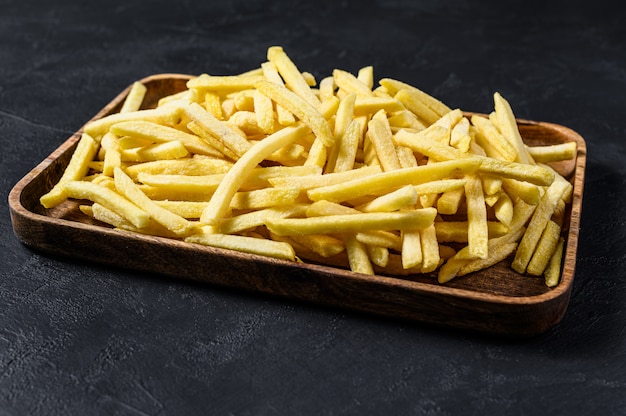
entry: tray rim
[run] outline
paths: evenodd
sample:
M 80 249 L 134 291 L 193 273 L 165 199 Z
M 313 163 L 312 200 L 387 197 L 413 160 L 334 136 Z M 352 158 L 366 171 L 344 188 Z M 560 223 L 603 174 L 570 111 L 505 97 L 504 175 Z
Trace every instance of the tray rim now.
M 327 273 L 359 281 L 379 283 L 388 286 L 399 287 L 406 290 L 477 301 L 482 303 L 517 306 L 530 306 L 558 300 L 564 297 L 567 306 L 574 278 L 579 234 L 586 159 L 586 143 L 580 134 L 568 127 L 550 122 L 517 119 L 518 123 L 544 127 L 561 131 L 576 140 L 578 147 L 575 165 L 574 184 L 575 190 L 571 204 L 570 222 L 560 282 L 557 286 L 541 294 L 526 296 L 510 296 L 448 286 L 436 283 L 425 283 L 393 276 L 377 275 L 366 275 L 330 266 L 307 263 L 303 264 L 290 262 L 286 260 L 271 259 L 260 255 L 245 254 L 246 258 L 265 263 L 273 263 L 278 262 L 289 267 L 310 269 L 316 272 Z M 88 123 L 105 115 L 122 102 L 133 84 L 129 85 L 50 154 L 16 183 L 9 193 L 9 206 L 15 234 L 26 245 L 49 252 L 54 252 L 38 246 L 37 242 L 30 241 L 14 227 L 19 218 L 36 223 L 46 223 L 50 225 L 76 229 L 89 232 L 120 235 L 120 231 L 110 229 L 103 227 L 60 218 L 55 218 L 33 212 L 25 207 L 21 201 L 22 192 L 33 180 L 75 143 Z M 127 239 L 171 246 L 189 247 L 189 243 L 156 236 L 149 236 L 127 232 Z M 145 83 L 165 78 L 181 80 L 190 79 L 193 75 L 170 73 L 161 73 L 145 77 L 137 81 Z M 193 245 L 194 250 L 204 250 L 225 256 L 238 257 L 240 253 L 224 249 Z M 575 206 L 577 215 L 573 215 Z M 573 260 L 568 263 L 567 258 Z

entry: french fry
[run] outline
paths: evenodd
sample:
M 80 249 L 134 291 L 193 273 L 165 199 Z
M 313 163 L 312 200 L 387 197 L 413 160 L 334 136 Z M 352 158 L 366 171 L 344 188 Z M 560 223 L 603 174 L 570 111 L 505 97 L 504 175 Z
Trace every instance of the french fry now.
M 548 265 L 544 273 L 546 286 L 550 287 L 554 287 L 558 284 L 560 276 L 561 264 L 564 248 L 564 238 L 560 237 L 555 250 L 549 261 Z
M 303 218 L 270 219 L 267 224 L 270 231 L 278 235 L 328 234 L 329 233 L 352 233 L 370 230 L 412 230 L 424 228 L 432 223 L 437 210 L 430 208 L 410 211 L 386 213 L 368 213 L 341 215 L 333 215 Z
M 67 166 L 58 182 L 54 185 L 52 189 L 40 198 L 40 203 L 46 208 L 51 208 L 60 204 L 68 197 L 66 189 L 64 185 L 69 182 L 78 180 L 85 176 L 88 170 L 88 164 L 96 154 L 98 150 L 97 142 L 87 133 L 83 133 L 79 140 Z
M 287 87 L 309 104 L 316 108 L 321 104 L 319 100 L 311 90 L 308 84 L 297 67 L 285 52 L 282 47 L 276 46 L 268 48 L 267 57 L 268 60 L 273 63 L 284 80 Z M 295 114 L 297 114 L 290 109 Z
M 147 90 L 147 87 L 140 82 L 134 82 L 131 87 L 127 96 L 125 99 L 121 109 L 120 108 L 120 113 L 125 113 L 140 110 Z
M 292 246 L 287 243 L 236 235 L 216 234 L 195 234 L 185 238 L 185 242 L 199 244 L 253 254 L 287 260 L 295 261 L 295 252 Z
M 576 142 L 568 142 L 554 145 L 538 146 L 526 146 L 526 150 L 536 163 L 547 163 L 573 159 L 576 156 L 577 146 Z
M 560 236 L 561 228 L 555 221 L 549 220 L 538 242 L 534 252 L 526 270 L 526 273 L 535 276 L 541 276 L 544 272 L 557 247 Z
M 468 242 L 469 252 L 472 257 L 479 258 L 487 258 L 488 254 L 488 229 L 486 213 L 486 208 L 483 195 L 481 182 L 479 177 L 475 175 L 468 175 L 465 187 L 466 202 L 467 206 L 468 230 Z
M 345 244 L 349 262 L 350 268 L 353 272 L 365 274 L 373 275 L 374 271 L 365 245 L 357 240 L 354 234 L 348 234 L 345 238 Z
M 115 184 L 118 191 L 134 204 L 147 212 L 154 220 L 179 236 L 184 236 L 188 234 L 192 227 L 191 223 L 185 219 L 161 207 L 145 195 L 136 185 L 129 176 L 124 173 L 121 168 L 115 168 L 114 175 Z
M 228 210 L 232 198 L 254 168 L 269 155 L 275 151 L 295 141 L 295 140 L 308 132 L 308 128 L 302 125 L 297 127 L 287 127 L 269 136 L 264 140 L 254 145 L 252 149 L 244 154 L 232 167 L 226 174 L 201 217 L 201 222 L 210 225 L 214 225 L 217 220 L 225 216 Z

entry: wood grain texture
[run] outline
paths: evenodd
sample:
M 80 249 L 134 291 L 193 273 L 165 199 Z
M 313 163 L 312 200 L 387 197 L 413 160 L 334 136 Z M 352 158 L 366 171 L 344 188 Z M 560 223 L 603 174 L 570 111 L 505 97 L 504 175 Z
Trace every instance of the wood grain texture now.
M 432 324 L 513 337 L 531 336 L 547 331 L 561 320 L 568 306 L 575 271 L 586 159 L 586 145 L 582 137 L 567 127 L 544 122 L 517 120 L 521 135 L 529 145 L 556 144 L 576 140 L 579 150 L 575 160 L 553 164 L 555 169 L 574 184 L 573 202 L 568 207 L 564 229 L 566 233 L 566 248 L 561 281 L 557 287 L 548 289 L 541 278 L 520 275 L 509 269 L 510 259 L 488 269 L 455 279 L 445 285 L 438 284 L 433 274 L 417 275 L 404 277 L 363 275 L 322 265 L 296 263 L 186 243 L 180 241 L 113 230 L 84 216 L 75 201 L 68 201 L 51 210 L 45 210 L 39 203 L 39 198 L 55 184 L 67 164 L 82 130 L 77 132 L 15 185 L 8 198 L 15 235 L 27 246 L 50 253 L 180 278 L 290 298 L 308 302 Z M 190 76 L 178 74 L 159 74 L 141 80 L 148 88 L 144 108 L 154 107 L 159 97 L 181 91 Z M 118 111 L 130 86 L 100 111 L 93 119 Z

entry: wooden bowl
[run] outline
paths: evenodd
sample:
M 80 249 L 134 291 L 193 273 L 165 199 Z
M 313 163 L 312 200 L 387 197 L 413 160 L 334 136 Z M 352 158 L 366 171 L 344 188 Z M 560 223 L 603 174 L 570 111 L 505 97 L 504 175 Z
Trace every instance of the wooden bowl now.
M 541 278 L 518 274 L 510 268 L 510 258 L 488 269 L 455 279 L 444 285 L 439 284 L 434 274 L 401 277 L 359 274 L 350 271 L 322 265 L 297 263 L 186 243 L 176 240 L 118 231 L 88 218 L 80 212 L 76 201 L 68 201 L 48 211 L 40 205 L 39 198 L 57 182 L 69 160 L 81 133 L 81 128 L 15 185 L 8 197 L 14 233 L 26 246 L 49 253 L 163 275 L 280 296 L 312 303 L 360 311 L 394 318 L 511 337 L 527 337 L 547 331 L 561 320 L 569 302 L 575 269 L 586 159 L 586 146 L 582 137 L 567 127 L 545 122 L 518 120 L 520 133 L 528 145 L 544 145 L 575 141 L 578 145 L 576 160 L 556 163 L 552 166 L 572 182 L 574 188 L 572 204 L 568 206 L 565 225 L 566 245 L 560 282 L 554 289 L 547 288 Z M 185 89 L 189 75 L 173 74 L 157 74 L 141 80 L 148 88 L 144 108 L 154 107 L 159 98 Z M 99 112 L 92 120 L 118 112 L 130 86 Z

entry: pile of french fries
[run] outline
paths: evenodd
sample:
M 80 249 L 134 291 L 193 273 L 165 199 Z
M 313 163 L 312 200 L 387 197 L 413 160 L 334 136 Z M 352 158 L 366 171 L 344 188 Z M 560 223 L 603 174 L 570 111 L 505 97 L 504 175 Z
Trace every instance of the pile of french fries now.
M 49 209 L 69 199 L 81 200 L 81 212 L 116 229 L 183 240 L 191 244 L 201 244 L 294 261 L 315 262 L 367 274 L 400 275 L 435 272 L 440 283 L 483 269 L 514 256 L 511 266 L 517 273 L 544 277 L 547 287 L 558 285 L 564 244 L 562 233 L 564 211 L 572 196 L 572 185 L 546 164 L 576 157 L 576 143 L 531 148 L 523 143 L 511 106 L 500 94 L 494 93 L 494 111 L 487 116 L 467 116 L 413 86 L 385 77 L 375 86 L 372 66 L 363 67 L 356 75 L 338 68 L 318 83 L 310 72 L 301 72 L 281 47 L 275 46 L 267 50 L 267 60 L 257 69 L 234 76 L 200 75 L 189 80 L 185 91 L 161 98 L 155 108 L 141 109 L 147 87 L 134 83 L 120 111 L 87 124 L 61 180 L 40 199 L 43 206 Z

